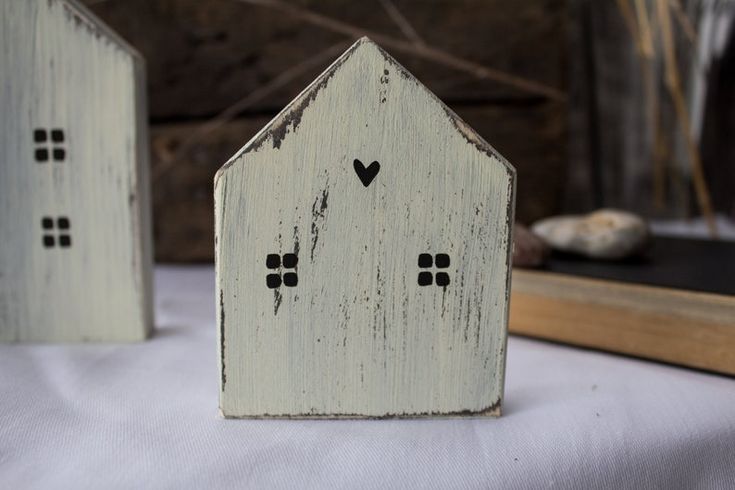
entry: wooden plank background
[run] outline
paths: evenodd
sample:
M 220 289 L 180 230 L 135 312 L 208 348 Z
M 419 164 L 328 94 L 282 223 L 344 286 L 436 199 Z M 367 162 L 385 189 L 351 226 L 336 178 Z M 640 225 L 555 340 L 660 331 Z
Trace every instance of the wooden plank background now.
M 152 141 L 156 258 L 161 261 L 210 261 L 213 257 L 212 177 L 219 167 L 333 60 L 319 63 L 242 111 L 238 111 L 234 120 L 207 134 L 193 138 L 202 125 L 244 97 L 261 88 L 291 68 L 339 42 L 349 45 L 351 39 L 275 10 L 234 0 L 128 0 L 85 0 L 91 9 L 139 50 L 147 58 Z M 407 53 L 387 50 L 512 162 L 518 172 L 518 218 L 525 223 L 559 210 L 564 179 L 566 136 L 566 106 L 563 102 L 488 80 Z M 566 2 L 562 0 L 532 0 L 521 2 L 498 0 L 425 1 L 396 0 L 392 3 L 408 20 L 426 43 L 462 58 L 536 81 L 563 92 L 566 85 Z M 291 3 L 346 22 L 404 40 L 400 30 L 378 0 L 362 2 L 304 0 Z

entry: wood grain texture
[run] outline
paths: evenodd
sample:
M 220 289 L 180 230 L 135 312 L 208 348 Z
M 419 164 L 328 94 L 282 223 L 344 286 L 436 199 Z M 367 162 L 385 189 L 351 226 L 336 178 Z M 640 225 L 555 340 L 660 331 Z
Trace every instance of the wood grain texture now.
M 515 177 L 513 168 L 391 57 L 363 37 L 219 170 L 215 180 L 217 303 L 220 341 L 221 409 L 226 417 L 374 417 L 485 414 L 499 415 L 503 388 Z M 297 253 L 297 287 L 266 288 L 267 254 Z M 417 280 L 420 269 L 417 261 L 420 253 L 450 255 L 449 286 L 419 286 Z M 381 169 L 366 188 L 352 166 L 356 158 L 367 166 L 378 161 Z
M 128 341 L 144 339 L 152 327 L 150 201 L 148 186 L 148 156 L 143 61 L 135 51 L 76 2 L 65 0 L 31 0 L 0 3 L 0 66 L 4 77 L 0 92 L 0 107 L 5 115 L 0 121 L 0 233 L 4 242 L 0 254 L 0 341 Z M 49 235 L 54 246 L 44 242 Z
M 152 118 L 169 122 L 177 118 L 210 117 L 293 66 L 343 40 L 344 36 L 312 25 L 292 15 L 234 0 L 136 0 L 114 1 L 84 0 L 95 13 L 135 46 L 148 61 Z M 391 0 L 427 43 L 462 58 L 564 90 L 566 86 L 566 54 L 567 6 L 564 0 L 527 0 L 523 2 L 495 0 Z M 493 101 L 518 104 L 537 96 L 402 52 L 394 52 L 394 56 L 445 102 L 473 101 L 478 104 Z M 294 4 L 354 25 L 401 39 L 403 35 L 379 2 L 346 2 L 342 0 L 300 0 Z M 282 89 L 274 92 L 250 108 L 257 113 L 280 109 L 320 73 L 315 69 L 295 79 Z M 556 118 L 564 120 L 564 104 L 556 103 Z
M 513 274 L 510 326 L 511 333 L 536 337 L 636 356 L 735 375 L 735 297 L 729 296 L 577 277 L 560 274 L 514 269 Z

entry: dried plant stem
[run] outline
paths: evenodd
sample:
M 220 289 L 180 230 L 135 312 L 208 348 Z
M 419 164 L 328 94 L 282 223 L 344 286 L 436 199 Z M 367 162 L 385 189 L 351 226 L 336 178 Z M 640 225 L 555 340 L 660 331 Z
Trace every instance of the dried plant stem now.
M 656 45 L 653 40 L 655 32 L 659 32 L 654 8 L 650 14 L 651 21 L 650 26 L 651 44 L 653 48 L 653 55 L 648 61 L 647 65 L 648 75 L 647 83 L 650 84 L 650 91 L 653 95 L 653 100 L 651 103 L 653 116 L 651 122 L 653 129 L 654 138 L 653 149 L 653 181 L 654 203 L 655 209 L 662 210 L 665 208 L 666 199 L 667 177 L 667 162 L 669 158 L 668 147 L 666 141 L 666 136 L 661 119 L 660 109 L 661 105 L 661 94 L 658 84 L 658 79 L 655 72 L 655 62 L 657 54 Z
M 633 40 L 638 52 L 642 54 L 642 48 L 640 38 L 640 33 L 634 12 L 628 0 L 616 0 L 617 5 L 626 26 Z
M 651 151 L 651 158 L 653 166 L 653 194 L 654 206 L 659 209 L 664 208 L 665 198 L 665 171 L 664 162 L 661 157 L 660 145 L 662 141 L 662 132 L 659 120 L 658 90 L 656 88 L 656 80 L 654 66 L 655 50 L 652 29 L 645 0 L 617 0 L 617 4 L 627 28 L 635 44 L 643 78 L 646 118 L 653 134 L 653 141 Z M 635 11 L 631 5 L 630 1 L 635 1 Z
M 677 67 L 675 49 L 671 25 L 668 0 L 656 0 L 664 55 L 666 85 L 672 97 L 678 122 L 684 135 L 690 163 L 695 191 L 699 207 L 706 221 L 711 237 L 717 237 L 717 229 L 708 188 L 704 174 L 701 158 L 697 144 L 693 136 L 688 111 L 682 89 Z
M 665 185 L 666 179 L 666 162 L 669 157 L 668 147 L 662 126 L 657 117 L 654 132 L 653 167 L 653 179 L 654 205 L 656 209 L 660 210 L 664 209 L 666 200 L 666 189 Z
M 426 44 L 405 16 L 400 11 L 391 0 L 379 0 L 379 2 L 390 18 L 402 32 L 404 36 L 416 46 L 425 46 Z
M 682 6 L 680 0 L 670 0 L 670 4 L 677 21 L 681 27 L 687 38 L 692 44 L 697 44 L 697 34 L 692 22 L 688 15 L 684 11 Z
M 339 42 L 281 73 L 275 78 L 232 104 L 211 119 L 196 127 L 175 152 L 167 152 L 161 148 L 156 152 L 156 156 L 162 162 L 154 168 L 152 177 L 154 182 L 159 179 L 173 167 L 181 157 L 198 141 L 203 137 L 219 129 L 238 115 L 239 113 L 278 90 L 284 87 L 293 80 L 315 68 L 322 65 L 335 57 L 347 47 L 348 43 Z
M 488 79 L 530 93 L 558 101 L 566 101 L 566 95 L 561 91 L 553 87 L 499 70 L 491 68 L 475 62 L 461 58 L 428 45 L 419 45 L 376 32 L 361 28 L 289 3 L 281 0 L 237 0 L 241 2 L 271 8 L 299 18 L 304 21 L 328 30 L 354 38 L 368 36 L 380 44 L 391 49 L 411 54 L 418 57 L 424 58 L 473 75 L 481 79 Z
M 647 116 L 653 136 L 652 150 L 651 154 L 653 166 L 653 197 L 654 207 L 660 210 L 665 207 L 665 166 L 659 150 L 663 135 L 659 115 L 659 93 L 656 87 L 656 80 L 654 67 L 655 51 L 652 23 L 649 17 L 648 9 L 645 0 L 635 0 L 635 6 L 637 21 L 639 27 L 640 51 Z
M 259 0 L 238 0 L 242 2 L 274 8 L 291 14 L 320 27 L 355 38 L 368 35 L 385 45 L 401 51 L 407 52 L 471 73 L 477 77 L 491 79 L 524 90 L 556 100 L 564 101 L 566 97 L 561 91 L 545 85 L 483 66 L 454 56 L 426 45 L 407 20 L 389 0 L 380 0 L 391 18 L 411 41 L 407 42 L 356 27 L 281 1 Z M 175 151 L 154 147 L 157 158 L 161 163 L 154 168 L 152 178 L 154 183 L 172 169 L 185 153 L 201 138 L 219 129 L 241 112 L 279 89 L 284 87 L 294 79 L 334 58 L 347 47 L 347 43 L 338 43 L 283 72 L 277 77 L 226 108 L 216 116 L 195 128 L 192 132 Z
M 645 0 L 635 0 L 635 8 L 639 29 L 639 36 L 640 50 L 643 56 L 648 59 L 652 59 L 654 55 L 653 37 Z
M 664 210 L 666 206 L 667 172 L 666 159 L 668 158 L 664 132 L 661 123 L 657 120 L 652 133 L 654 137 L 652 150 L 653 174 L 653 201 L 654 209 L 660 211 Z

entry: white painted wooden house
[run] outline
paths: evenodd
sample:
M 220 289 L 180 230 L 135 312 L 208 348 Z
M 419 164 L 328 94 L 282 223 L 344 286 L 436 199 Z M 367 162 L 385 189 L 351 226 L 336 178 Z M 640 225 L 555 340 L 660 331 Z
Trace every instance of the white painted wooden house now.
M 382 49 L 365 37 L 352 46 L 219 170 L 215 179 L 217 300 L 221 379 L 220 409 L 227 417 L 373 417 L 451 415 L 499 415 L 503 389 L 509 292 L 515 172 L 508 162 Z
M 128 341 L 144 339 L 152 327 L 150 201 L 149 197 L 147 131 L 143 61 L 139 54 L 77 2 L 68 0 L 5 0 L 0 6 L 0 163 L 0 341 Z

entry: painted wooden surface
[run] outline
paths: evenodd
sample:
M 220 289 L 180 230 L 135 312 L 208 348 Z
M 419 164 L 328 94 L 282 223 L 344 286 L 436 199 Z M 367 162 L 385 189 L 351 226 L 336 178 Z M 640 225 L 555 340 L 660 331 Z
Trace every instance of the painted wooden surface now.
M 735 297 L 731 296 L 571 276 L 565 274 L 519 270 L 513 270 L 513 281 L 510 322 L 510 332 L 519 334 L 636 356 L 735 375 Z
M 499 414 L 503 389 L 515 178 L 513 168 L 392 58 L 365 37 L 355 44 L 219 170 L 215 180 L 217 300 L 221 379 L 221 411 L 230 417 L 362 417 Z
M 0 2 L 0 68 L 4 80 L 0 88 L 0 212 L 0 335 L 1 341 L 129 341 L 144 339 L 152 327 L 150 209 L 148 185 L 148 157 L 143 62 L 137 53 L 75 2 L 64 0 L 27 0 Z

